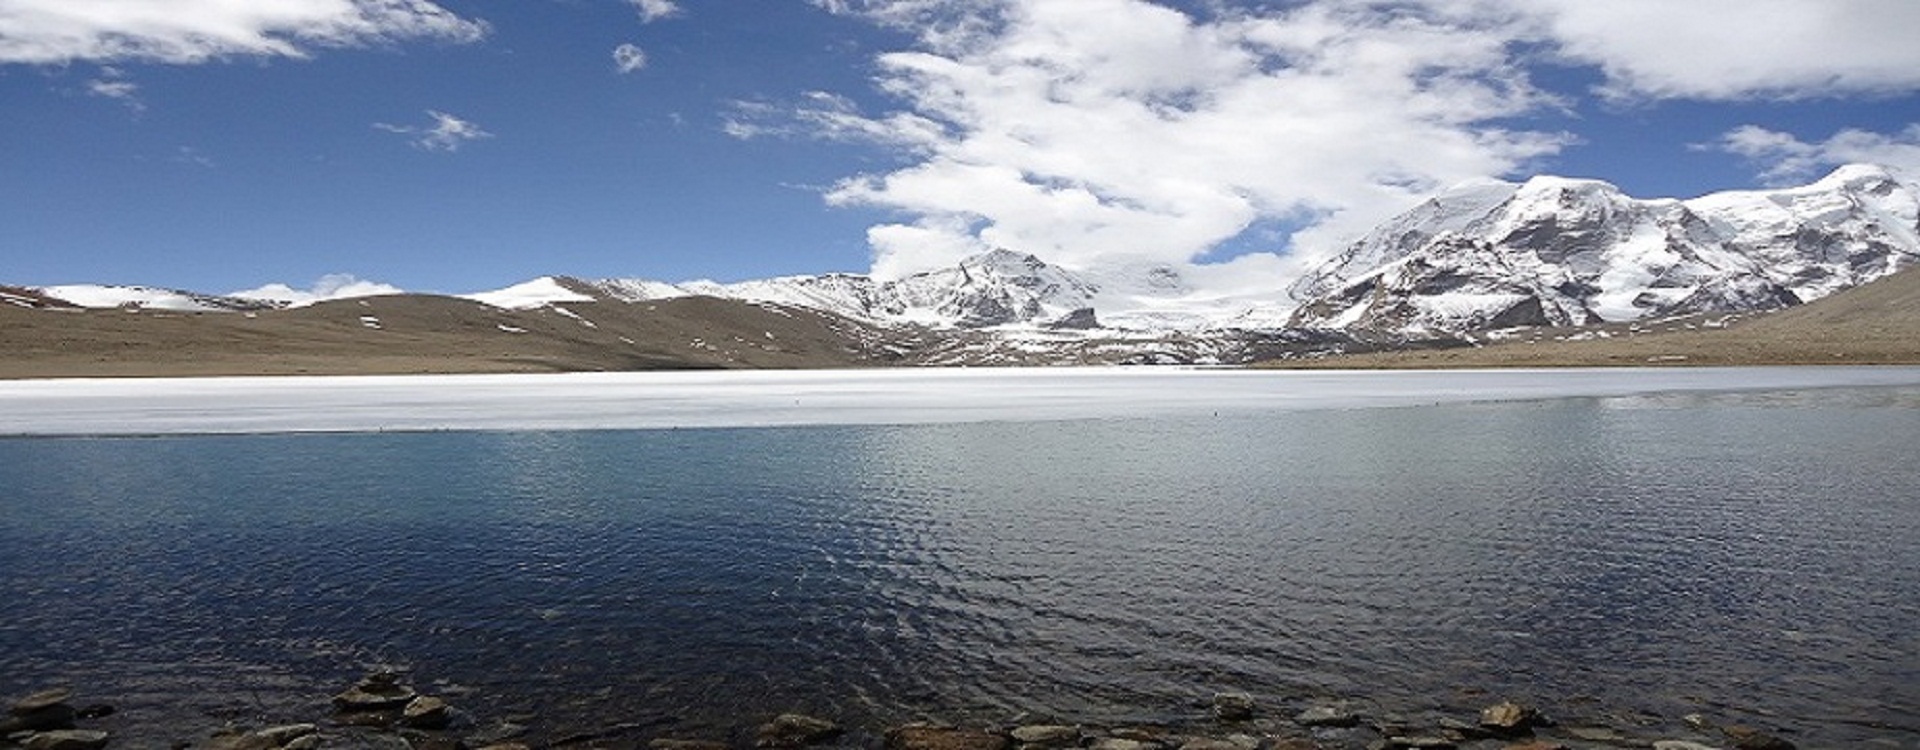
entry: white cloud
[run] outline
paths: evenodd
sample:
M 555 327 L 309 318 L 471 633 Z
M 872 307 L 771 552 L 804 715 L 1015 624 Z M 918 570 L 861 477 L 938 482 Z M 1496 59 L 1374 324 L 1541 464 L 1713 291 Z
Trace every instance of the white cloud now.
M 648 58 L 644 51 L 636 45 L 629 43 L 623 43 L 614 49 L 612 55 L 619 73 L 626 74 L 641 70 L 648 64 Z
M 846 179 L 827 194 L 831 203 L 898 209 L 910 218 L 869 230 L 877 274 L 890 276 L 944 264 L 991 246 L 1027 251 L 1064 266 L 1084 268 L 1121 259 L 1177 263 L 1205 260 L 1210 249 L 1265 219 L 1304 225 L 1292 244 L 1312 258 L 1444 184 L 1513 170 L 1561 145 L 1560 135 L 1503 130 L 1492 121 L 1528 112 L 1548 102 L 1509 62 L 1503 34 L 1345 3 L 1320 3 L 1262 15 L 1233 13 L 1202 21 L 1142 0 L 968 0 L 961 2 L 822 0 L 829 10 L 923 31 L 916 49 L 879 56 L 879 87 L 905 103 L 901 111 L 865 117 L 843 99 L 818 94 L 783 121 L 760 118 L 749 108 L 728 124 L 736 135 L 780 134 L 797 128 L 825 137 L 883 142 L 915 157 L 905 168 Z M 1247 263 L 1248 268 L 1295 267 L 1291 264 Z
M 90 80 L 86 83 L 89 95 L 118 101 L 137 113 L 146 109 L 138 96 L 139 87 L 135 83 L 116 76 L 111 73 L 104 77 Z
M 1908 175 L 1920 177 L 1920 123 L 1915 123 L 1892 135 L 1856 129 L 1843 130 L 1823 141 L 1809 143 L 1791 134 L 1749 125 L 1728 132 L 1715 147 L 1747 158 L 1765 166 L 1760 177 L 1774 184 L 1791 184 L 1802 181 L 1826 169 L 1847 163 L 1871 163 L 1893 168 Z
M 252 289 L 233 292 L 229 296 L 282 302 L 294 306 L 303 306 L 330 300 L 405 293 L 402 289 L 388 284 L 360 279 L 350 274 L 330 274 L 321 277 L 309 289 L 297 289 L 283 283 L 268 284 Z
M 435 38 L 461 42 L 477 40 L 487 32 L 484 23 L 460 17 L 427 0 L 250 0 L 246 2 L 191 0 L 7 0 L 0 8 L 0 63 L 59 64 L 72 62 L 133 60 L 191 64 L 228 56 L 307 57 L 312 47 L 337 47 L 384 43 L 417 38 Z
M 468 141 L 489 138 L 493 135 L 472 122 L 437 110 L 429 110 L 428 114 L 433 121 L 432 125 L 427 127 L 403 126 L 377 122 L 372 127 L 384 131 L 412 136 L 410 140 L 414 146 L 427 150 L 449 152 L 456 151 Z
M 1912 91 L 1920 87 L 1920 46 L 1913 43 L 1914 30 L 1920 29 L 1920 2 L 1908 0 L 1535 0 L 1426 0 L 1431 5 L 1453 9 L 1499 10 L 1538 26 L 1529 32 L 1551 40 L 1566 57 L 1599 66 L 1608 74 L 1610 94 L 1636 97 L 1726 100 L 1758 96 L 1810 98 L 1848 94 Z
M 648 23 L 680 14 L 682 10 L 674 0 L 630 0 L 638 11 L 643 23 Z

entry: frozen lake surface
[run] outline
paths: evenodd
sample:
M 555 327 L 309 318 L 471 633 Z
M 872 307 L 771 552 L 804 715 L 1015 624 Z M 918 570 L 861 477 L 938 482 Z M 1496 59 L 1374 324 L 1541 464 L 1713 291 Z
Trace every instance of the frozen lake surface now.
M 49 380 L 0 383 L 0 435 L 88 435 L 456 430 L 544 430 L 910 424 L 1196 416 L 1227 412 L 1296 411 L 1558 398 L 1920 385 L 1920 367 L 1775 367 L 1771 368 L 1661 368 L 1441 371 L 1252 371 L 1134 368 L 751 371 L 587 374 Z

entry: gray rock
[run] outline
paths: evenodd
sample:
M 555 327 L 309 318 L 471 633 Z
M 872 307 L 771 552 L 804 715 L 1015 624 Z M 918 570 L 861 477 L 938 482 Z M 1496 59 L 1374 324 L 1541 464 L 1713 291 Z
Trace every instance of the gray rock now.
M 432 730 L 446 728 L 452 721 L 452 709 L 444 700 L 430 696 L 417 696 L 406 704 L 401 716 L 400 723 L 408 727 Z
M 1119 737 L 1105 737 L 1095 741 L 1088 746 L 1090 750 L 1159 750 L 1163 747 L 1160 743 Z
M 405 686 L 389 684 L 371 684 L 364 682 L 333 697 L 332 701 L 336 709 L 341 712 L 356 712 L 377 711 L 403 708 L 418 696 L 414 690 Z
M 1255 702 L 1251 695 L 1243 692 L 1228 692 L 1216 694 L 1213 698 L 1213 709 L 1216 717 L 1225 720 L 1239 721 L 1252 718 L 1255 708 Z
M 16 716 L 26 715 L 66 703 L 73 695 L 72 690 L 65 688 L 53 688 L 33 693 L 15 702 L 10 709 L 10 713 Z
M 309 734 L 289 741 L 282 746 L 283 750 L 317 750 L 325 744 L 326 740 L 321 734 Z
M 831 721 L 803 715 L 790 713 L 779 715 L 772 721 L 759 727 L 755 746 L 767 748 L 798 747 L 824 741 L 839 734 L 842 730 Z
M 1429 736 L 1395 736 L 1386 738 L 1386 747 L 1396 750 L 1448 750 L 1457 746 L 1456 742 L 1449 738 Z
M 1747 727 L 1737 726 L 1722 727 L 1722 732 L 1733 741 L 1734 750 L 1796 750 L 1796 746 L 1791 742 L 1770 734 Z
M 1663 740 L 1652 743 L 1653 750 L 1720 750 L 1719 748 L 1695 742 L 1678 740 Z
M 283 747 L 294 741 L 317 733 L 318 729 L 316 725 L 308 723 L 299 723 L 265 728 L 251 732 L 251 736 L 260 738 L 270 743 L 272 747 Z
M 110 737 L 107 732 L 88 730 L 55 730 L 33 734 L 21 744 L 25 750 L 100 750 L 108 744 Z
M 1243 746 L 1228 740 L 1200 737 L 1202 738 L 1191 738 L 1179 745 L 1179 750 L 1246 750 Z
M 1078 743 L 1082 734 L 1078 727 L 1061 725 L 1027 725 L 1015 728 L 1009 733 L 1014 740 L 1025 744 L 1047 746 L 1070 746 Z
M 1311 727 L 1354 727 L 1360 722 L 1360 717 L 1356 714 L 1338 706 L 1324 705 L 1309 708 L 1294 716 L 1294 722 L 1302 726 Z

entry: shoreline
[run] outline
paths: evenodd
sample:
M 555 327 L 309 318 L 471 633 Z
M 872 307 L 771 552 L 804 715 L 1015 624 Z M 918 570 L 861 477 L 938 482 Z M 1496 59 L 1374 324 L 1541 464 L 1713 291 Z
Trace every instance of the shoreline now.
M 553 720 L 537 709 L 470 712 L 463 707 L 485 702 L 480 696 L 416 690 L 405 673 L 374 671 L 334 695 L 275 701 L 310 708 L 276 712 L 264 709 L 245 719 L 168 715 L 168 721 L 142 723 L 115 709 L 111 696 L 81 696 L 69 687 L 48 688 L 23 696 L 8 696 L 11 707 L 0 723 L 0 747 L 33 750 L 98 750 L 164 746 L 174 750 L 327 750 L 331 748 L 380 748 L 394 750 L 533 750 L 537 748 L 642 748 L 660 750 L 1247 750 L 1411 750 L 1416 748 L 1474 750 L 1579 750 L 1604 747 L 1634 747 L 1661 750 L 1796 750 L 1800 729 L 1782 721 L 1759 727 L 1739 723 L 1723 708 L 1670 717 L 1616 707 L 1536 704 L 1468 691 L 1445 707 L 1396 712 L 1365 698 L 1274 698 L 1233 691 L 1202 695 L 1165 721 L 1100 723 L 1059 716 L 1016 715 L 997 722 L 954 723 L 924 720 L 870 724 L 787 710 L 770 710 L 739 716 L 727 727 L 683 728 L 681 716 L 653 711 L 630 713 L 613 707 L 591 720 Z

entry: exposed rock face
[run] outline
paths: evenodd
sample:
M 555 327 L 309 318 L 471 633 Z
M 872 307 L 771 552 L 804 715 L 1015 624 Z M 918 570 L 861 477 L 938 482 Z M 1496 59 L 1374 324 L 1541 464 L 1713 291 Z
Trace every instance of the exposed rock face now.
M 1920 188 L 1878 167 L 1854 165 L 1806 187 L 1772 191 L 1721 193 L 1691 200 L 1636 200 L 1605 182 L 1539 176 L 1523 184 L 1481 184 L 1449 192 L 1383 225 L 1295 284 L 1288 293 L 1301 303 L 1290 322 L 1296 326 L 1421 335 L 1533 325 L 1577 325 L 1704 312 L 1767 310 L 1798 304 L 1883 276 L 1920 261 Z

